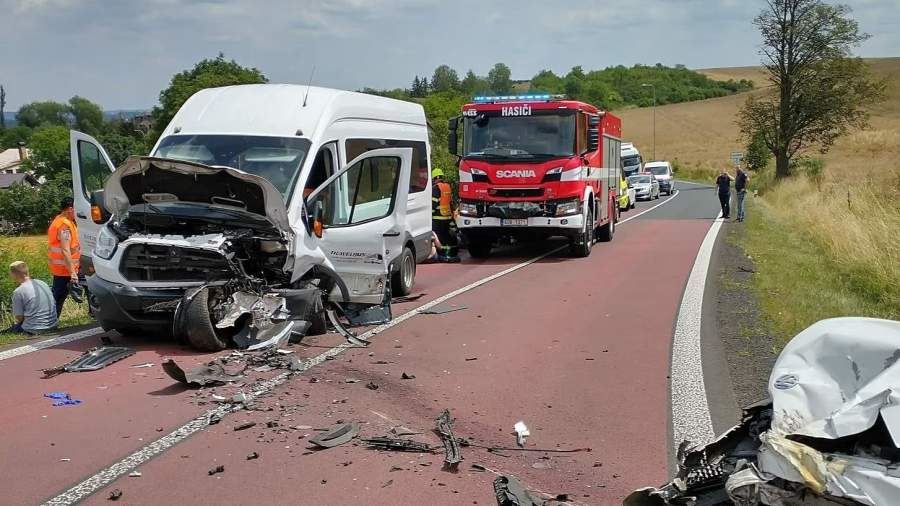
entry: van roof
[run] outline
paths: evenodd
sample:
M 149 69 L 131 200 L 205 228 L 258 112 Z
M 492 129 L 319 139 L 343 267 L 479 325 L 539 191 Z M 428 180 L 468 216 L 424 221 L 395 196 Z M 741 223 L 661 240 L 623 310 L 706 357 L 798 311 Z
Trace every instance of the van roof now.
M 174 134 L 208 133 L 258 135 L 286 137 L 302 136 L 308 138 L 314 135 L 320 126 L 326 126 L 342 118 L 373 119 L 425 126 L 426 122 L 424 108 L 419 104 L 350 91 L 290 84 L 257 84 L 230 86 L 206 89 L 197 92 L 186 101 L 163 132 L 163 136 Z M 301 106 L 308 89 L 308 96 L 305 107 Z
M 668 166 L 670 162 L 666 161 L 650 161 L 652 162 L 647 162 L 644 164 L 645 168 L 649 167 L 660 166 Z

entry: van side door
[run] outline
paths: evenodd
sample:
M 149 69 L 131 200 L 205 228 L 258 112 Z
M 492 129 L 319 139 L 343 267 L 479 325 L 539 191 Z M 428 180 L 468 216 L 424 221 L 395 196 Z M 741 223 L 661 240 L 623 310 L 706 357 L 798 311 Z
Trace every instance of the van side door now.
M 91 198 L 92 193 L 98 190 L 102 190 L 106 181 L 115 168 L 105 150 L 96 139 L 84 133 L 72 130 L 70 136 L 71 170 L 72 174 L 74 207 L 79 234 L 79 239 L 82 244 L 82 258 L 86 260 L 92 253 L 96 242 L 97 235 L 103 225 L 97 223 L 92 219 Z

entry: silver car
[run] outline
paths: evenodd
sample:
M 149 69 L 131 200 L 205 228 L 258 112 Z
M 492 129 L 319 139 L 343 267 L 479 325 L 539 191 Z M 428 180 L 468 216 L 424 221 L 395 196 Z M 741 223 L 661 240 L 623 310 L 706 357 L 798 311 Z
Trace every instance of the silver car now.
M 653 174 L 644 173 L 630 176 L 628 178 L 628 186 L 635 189 L 635 198 L 638 200 L 646 199 L 647 200 L 651 200 L 660 198 L 660 189 L 659 182 Z

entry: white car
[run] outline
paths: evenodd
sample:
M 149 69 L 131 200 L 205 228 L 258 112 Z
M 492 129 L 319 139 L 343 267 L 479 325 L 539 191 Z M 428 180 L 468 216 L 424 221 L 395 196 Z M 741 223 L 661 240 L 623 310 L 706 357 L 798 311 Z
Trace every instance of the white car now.
M 655 176 L 659 183 L 660 190 L 666 193 L 666 195 L 670 195 L 676 190 L 676 186 L 673 168 L 670 162 L 666 161 L 656 161 L 652 162 L 647 162 L 644 166 L 642 173 L 649 173 Z
M 85 252 L 90 252 L 93 274 L 88 280 L 92 310 L 103 329 L 172 333 L 179 301 L 190 310 L 197 290 L 202 292 L 205 316 L 187 322 L 186 340 L 205 350 L 222 349 L 240 330 L 240 322 L 226 317 L 242 296 L 276 290 L 276 297 L 288 298 L 312 286 L 327 286 L 331 299 L 360 304 L 384 304 L 390 293 L 409 293 L 414 282 L 416 260 L 426 258 L 431 251 L 429 143 L 425 114 L 421 105 L 358 93 L 294 85 L 244 85 L 202 90 L 187 100 L 166 128 L 149 157 L 131 157 L 115 172 L 103 148 L 90 136 L 72 131 L 71 147 L 76 216 Z M 107 222 L 100 208 L 113 215 Z
M 660 198 L 660 190 L 659 183 L 653 174 L 640 174 L 627 177 L 629 186 L 633 188 L 635 192 L 635 196 L 637 200 L 643 200 L 641 199 L 651 200 Z

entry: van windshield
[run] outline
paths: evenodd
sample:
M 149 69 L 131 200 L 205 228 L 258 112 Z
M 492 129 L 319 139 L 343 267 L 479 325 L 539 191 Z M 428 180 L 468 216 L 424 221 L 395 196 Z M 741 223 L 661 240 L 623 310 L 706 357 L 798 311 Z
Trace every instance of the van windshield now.
M 257 136 L 229 135 L 169 135 L 162 140 L 153 156 L 185 161 L 213 166 L 226 166 L 259 176 L 271 182 L 288 201 L 304 160 L 310 148 L 310 141 L 306 139 Z
M 628 167 L 638 165 L 640 164 L 640 159 L 639 155 L 627 155 L 621 157 L 622 161 L 622 167 Z
M 574 156 L 576 124 L 574 111 L 552 111 L 536 111 L 530 116 L 503 117 L 496 113 L 482 113 L 475 117 L 466 117 L 464 132 L 464 156 L 474 158 L 496 158 L 519 159 L 561 157 L 569 157 Z
M 645 167 L 645 171 L 651 173 L 655 175 L 668 175 L 668 168 L 665 166 L 653 166 L 649 167 Z

